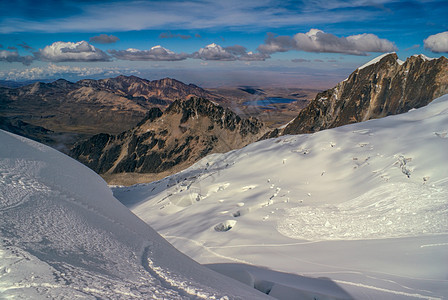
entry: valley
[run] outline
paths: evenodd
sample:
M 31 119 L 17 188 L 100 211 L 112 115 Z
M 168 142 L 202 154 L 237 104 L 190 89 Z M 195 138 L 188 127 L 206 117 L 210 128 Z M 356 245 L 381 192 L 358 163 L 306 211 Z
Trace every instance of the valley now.
M 251 116 L 259 119 L 269 128 L 274 129 L 283 125 L 294 119 L 297 115 L 315 96 L 320 90 L 289 87 L 265 87 L 241 86 L 239 87 L 227 87 L 213 88 L 206 89 L 215 94 L 220 95 L 228 101 L 220 105 L 222 105 L 229 108 L 242 116 Z M 276 101 L 270 101 L 264 106 L 248 104 L 247 102 L 262 100 L 267 98 L 281 98 L 295 100 L 288 103 L 273 103 Z

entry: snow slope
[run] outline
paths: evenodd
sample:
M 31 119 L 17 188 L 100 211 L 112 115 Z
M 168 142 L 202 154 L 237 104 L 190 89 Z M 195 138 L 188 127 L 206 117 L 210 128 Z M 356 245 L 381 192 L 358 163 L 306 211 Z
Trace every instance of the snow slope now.
M 341 127 L 307 135 L 287 136 L 259 142 L 229 153 L 211 155 L 184 171 L 155 183 L 113 188 L 114 195 L 142 219 L 152 226 L 176 247 L 199 262 L 211 264 L 212 268 L 256 287 L 282 299 L 292 299 L 298 294 L 317 299 L 338 298 L 373 299 L 439 299 L 448 297 L 448 145 L 448 94 L 425 107 L 403 114 Z
M 0 299 L 7 299 L 112 299 L 201 299 L 259 299 L 265 296 L 259 292 L 201 266 L 176 250 L 147 225 L 139 219 L 113 197 L 112 192 L 98 175 L 74 160 L 46 146 L 0 130 Z

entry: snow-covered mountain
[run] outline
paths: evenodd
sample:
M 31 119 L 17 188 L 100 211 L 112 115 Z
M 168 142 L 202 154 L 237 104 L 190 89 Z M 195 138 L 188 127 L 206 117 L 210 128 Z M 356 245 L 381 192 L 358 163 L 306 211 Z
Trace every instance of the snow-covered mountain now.
M 353 298 L 358 299 L 439 299 L 448 297 L 448 190 L 448 94 L 435 100 L 427 106 L 402 114 L 321 131 L 317 133 L 283 137 L 258 142 L 241 149 L 222 154 L 210 155 L 184 171 L 157 182 L 129 187 L 114 187 L 114 195 L 138 216 L 153 227 L 176 247 L 200 263 L 208 263 L 211 268 L 238 279 L 278 298 L 293 299 L 299 295 L 313 299 Z
M 115 199 L 104 181 L 92 171 L 70 158 L 42 144 L 0 130 L 0 299 L 7 299 L 202 299 L 260 299 L 266 296 L 259 292 L 201 266 L 178 251 Z

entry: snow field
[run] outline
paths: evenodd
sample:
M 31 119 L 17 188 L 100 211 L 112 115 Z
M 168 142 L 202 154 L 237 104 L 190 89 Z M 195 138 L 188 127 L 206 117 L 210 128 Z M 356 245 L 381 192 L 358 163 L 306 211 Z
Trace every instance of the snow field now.
M 252 144 L 240 150 L 208 156 L 185 171 L 151 184 L 113 188 L 114 195 L 142 219 L 167 238 L 173 245 L 201 263 L 233 263 L 254 265 L 292 274 L 330 279 L 321 285 L 336 294 L 341 288 L 354 298 L 390 299 L 403 298 L 438 299 L 448 295 L 446 271 L 439 262 L 448 260 L 446 245 L 448 240 L 448 173 L 446 151 L 448 147 L 448 96 L 443 96 L 426 107 L 403 114 L 346 126 L 308 135 L 286 136 Z M 231 220 L 236 221 L 230 226 L 226 226 Z M 215 230 L 217 226 L 228 230 Z M 433 244 L 438 246 L 420 247 Z
M 238 297 L 246 299 L 261 299 L 264 295 L 199 265 L 175 249 L 113 197 L 112 193 L 103 180 L 91 170 L 55 150 L 24 138 L 0 130 L 0 299 L 72 299 L 76 298 L 91 299 L 232 299 Z

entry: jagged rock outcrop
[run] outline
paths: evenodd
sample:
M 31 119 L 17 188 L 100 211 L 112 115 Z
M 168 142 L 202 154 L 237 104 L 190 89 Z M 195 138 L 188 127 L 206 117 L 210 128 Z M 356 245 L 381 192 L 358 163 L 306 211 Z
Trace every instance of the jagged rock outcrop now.
M 75 146 L 70 155 L 100 174 L 106 174 L 105 178 L 111 178 L 111 175 L 121 173 L 150 173 L 167 175 L 184 169 L 208 154 L 219 152 L 223 152 L 242 147 L 257 140 L 265 131 L 263 124 L 255 118 L 243 119 L 231 111 L 203 98 L 191 98 L 184 101 L 177 100 L 163 112 L 157 108 L 151 109 L 146 117 L 135 128 L 117 135 L 99 134 Z M 154 178 L 160 178 L 156 174 Z
M 413 108 L 418 108 L 426 105 L 436 98 L 448 92 L 448 59 L 441 57 L 437 59 L 430 59 L 422 55 L 412 56 L 404 62 L 400 61 L 395 53 L 389 53 L 381 56 L 354 71 L 347 79 L 341 82 L 335 87 L 320 93 L 316 97 L 309 105 L 300 112 L 298 116 L 283 129 L 277 129 L 267 134 L 262 138 L 268 138 L 288 134 L 310 133 L 330 128 L 406 112 Z
M 111 134 L 117 134 L 134 126 L 144 117 L 149 109 L 156 107 L 164 109 L 176 99 L 187 99 L 192 96 L 205 97 L 218 101 L 222 99 L 194 85 L 188 85 L 176 80 L 167 78 L 159 80 L 150 81 L 133 76 L 119 76 L 115 78 L 96 80 L 81 80 L 75 83 L 62 79 L 49 83 L 37 82 L 26 86 L 15 88 L 0 88 L 0 116 L 17 119 L 37 126 L 41 126 L 56 132 L 71 132 L 89 134 L 104 132 Z

